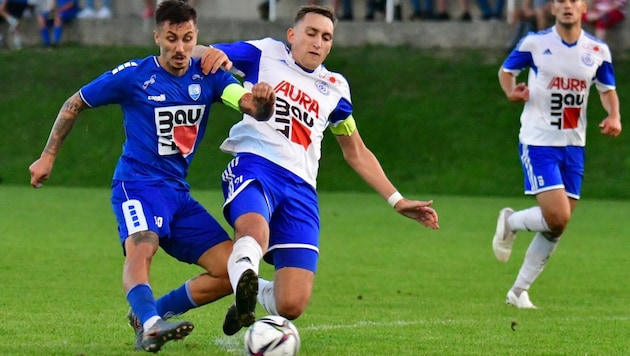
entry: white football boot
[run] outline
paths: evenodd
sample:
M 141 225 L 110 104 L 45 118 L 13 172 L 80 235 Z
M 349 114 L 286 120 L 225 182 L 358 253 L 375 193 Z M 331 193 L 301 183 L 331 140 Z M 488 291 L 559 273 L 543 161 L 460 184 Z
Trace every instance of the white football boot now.
M 516 237 L 516 233 L 510 230 L 509 225 L 507 221 L 510 215 L 514 213 L 513 209 L 509 208 L 505 208 L 500 211 L 498 218 L 496 230 L 493 239 L 493 250 L 497 259 L 502 262 L 506 262 L 509 260 L 514 242 Z
M 506 304 L 512 305 L 520 309 L 536 309 L 536 306 L 532 304 L 529 298 L 527 291 L 524 291 L 517 297 L 515 293 L 511 290 L 507 292 L 506 300 Z

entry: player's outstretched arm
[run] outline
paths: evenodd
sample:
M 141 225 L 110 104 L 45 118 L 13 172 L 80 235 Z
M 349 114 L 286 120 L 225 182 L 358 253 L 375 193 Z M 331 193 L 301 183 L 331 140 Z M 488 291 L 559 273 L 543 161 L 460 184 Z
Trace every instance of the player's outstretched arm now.
M 260 82 L 255 84 L 252 88 L 250 93 L 244 94 L 239 101 L 239 106 L 241 111 L 250 115 L 260 121 L 266 121 L 270 119 L 274 110 L 275 98 L 275 94 L 272 87 L 268 84 L 264 82 Z
M 390 181 L 384 172 L 380 163 L 373 153 L 366 147 L 360 136 L 358 131 L 355 130 L 351 135 L 340 135 L 336 136 L 338 142 L 343 152 L 344 158 L 349 165 L 361 176 L 363 180 L 382 196 L 399 213 L 409 218 L 417 221 L 426 227 L 439 229 L 438 216 L 435 210 L 431 206 L 433 201 L 416 201 L 403 198 Z
M 45 147 L 39 159 L 32 163 L 29 168 L 31 178 L 30 182 L 33 187 L 40 188 L 43 182 L 48 179 L 52 170 L 56 156 L 64 141 L 72 129 L 79 113 L 87 107 L 77 92 L 65 101 L 57 116 Z
M 224 69 L 228 71 L 232 69 L 233 64 L 224 52 L 218 49 L 208 46 L 196 45 L 193 49 L 192 57 L 197 58 L 201 58 L 201 65 L 203 74 L 216 73 L 220 69 Z
M 600 92 L 601 103 L 608 115 L 599 125 L 601 133 L 609 136 L 616 137 L 620 134 L 622 129 L 620 112 L 619 107 L 619 101 L 618 96 L 616 90 L 609 90 L 604 92 Z

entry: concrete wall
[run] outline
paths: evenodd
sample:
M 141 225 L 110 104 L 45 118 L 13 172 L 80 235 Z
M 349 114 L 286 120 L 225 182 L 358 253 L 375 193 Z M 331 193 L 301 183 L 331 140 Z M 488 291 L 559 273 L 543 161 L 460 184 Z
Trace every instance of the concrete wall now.
M 335 46 L 385 45 L 394 46 L 406 45 L 419 48 L 442 48 L 446 49 L 469 48 L 504 49 L 512 31 L 510 25 L 502 21 L 483 21 L 463 22 L 453 19 L 445 22 L 425 21 L 407 21 L 387 23 L 381 20 L 370 22 L 359 20 L 338 23 L 335 34 Z M 306 1 L 283 0 L 278 3 L 278 21 L 272 22 L 259 20 L 257 10 L 258 0 L 198 0 L 200 43 L 208 43 L 258 38 L 270 36 L 284 40 L 287 28 L 291 25 L 293 14 Z M 152 45 L 152 22 L 141 19 L 143 0 L 112 0 L 112 5 L 115 16 L 110 20 L 76 20 L 67 30 L 64 36 L 64 41 L 74 41 L 87 44 L 106 45 Z M 614 52 L 630 49 L 630 36 L 626 35 L 630 29 L 630 22 L 626 21 L 622 26 L 610 33 L 608 41 Z M 21 26 L 27 45 L 39 45 L 36 21 L 26 18 Z M 364 4 L 364 0 L 355 0 L 355 19 L 363 18 L 358 11 Z M 2 25 L 2 29 L 6 29 L 6 25 Z M 409 4 L 403 1 L 403 6 Z

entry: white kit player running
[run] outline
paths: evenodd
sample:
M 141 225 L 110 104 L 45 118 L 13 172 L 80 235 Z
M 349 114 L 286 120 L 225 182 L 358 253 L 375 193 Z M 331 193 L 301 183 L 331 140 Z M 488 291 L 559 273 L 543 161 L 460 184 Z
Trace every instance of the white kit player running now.
M 270 38 L 197 48 L 195 53 L 203 56 L 203 70 L 216 71 L 221 66 L 237 69 L 243 73 L 246 88 L 260 81 L 268 82 L 274 89 L 276 97 L 275 113 L 267 123 L 260 123 L 245 115 L 242 121 L 235 125 L 220 148 L 235 155 L 223 175 L 225 202 L 223 215 L 234 228 L 234 250 L 228 261 L 228 272 L 235 294 L 235 304 L 228 309 L 223 331 L 230 336 L 254 322 L 257 299 L 269 313 L 295 319 L 303 313 L 311 297 L 319 253 L 320 220 L 316 188 L 316 179 L 324 131 L 328 128 L 335 134 L 347 162 L 362 178 L 401 214 L 434 229 L 439 228 L 437 214 L 430 206 L 433 201 L 416 201 L 404 199 L 385 175 L 378 160 L 364 144 L 356 128 L 348 83 L 342 75 L 327 70 L 322 64 L 331 49 L 336 18 L 331 10 L 325 7 L 311 5 L 300 8 L 293 26 L 287 32 L 288 47 L 282 42 Z M 259 265 L 262 258 L 275 267 L 273 282 L 258 278 Z
M 556 247 L 580 196 L 584 167 L 584 149 L 586 140 L 587 108 L 589 90 L 594 83 L 600 95 L 601 102 L 608 115 L 599 125 L 602 134 L 615 137 L 621 133 L 621 119 L 610 50 L 606 44 L 581 29 L 582 14 L 586 11 L 586 0 L 551 0 L 551 10 L 556 19 L 555 26 L 543 31 L 527 35 L 509 55 L 499 71 L 499 82 L 509 101 L 525 103 L 520 120 L 519 148 L 524 176 L 525 195 L 535 195 L 538 205 L 518 212 L 506 207 L 500 211 L 493 241 L 493 249 L 498 261 L 507 262 L 510 257 L 517 231 L 534 231 L 536 234 L 527 251 L 524 261 L 512 288 L 507 293 L 506 302 L 519 308 L 536 308 L 529 298 L 528 291 L 535 279 L 539 276 Z M 528 84 L 516 83 L 515 77 L 526 67 L 529 67 Z

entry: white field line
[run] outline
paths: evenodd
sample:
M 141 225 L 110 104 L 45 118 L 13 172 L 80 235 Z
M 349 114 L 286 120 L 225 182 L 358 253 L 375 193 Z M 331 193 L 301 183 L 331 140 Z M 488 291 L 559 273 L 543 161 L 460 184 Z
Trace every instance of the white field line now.
M 343 329 L 353 329 L 369 327 L 403 327 L 413 325 L 468 325 L 478 323 L 480 319 L 425 319 L 421 320 L 377 322 L 378 321 L 360 321 L 356 323 L 348 324 L 329 324 L 319 325 L 301 326 L 299 330 L 308 331 L 325 331 Z M 243 349 L 243 334 L 239 333 L 238 335 L 233 337 L 223 336 L 215 338 L 214 342 L 216 346 L 231 353 L 242 353 Z M 594 316 L 592 317 L 569 317 L 559 318 L 553 317 L 541 319 L 542 321 L 559 322 L 577 322 L 600 321 L 619 321 L 626 322 L 630 320 L 630 316 L 623 316 L 601 317 Z

